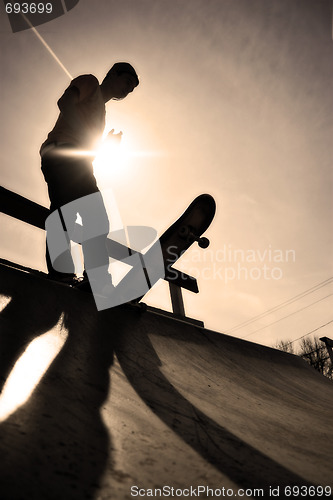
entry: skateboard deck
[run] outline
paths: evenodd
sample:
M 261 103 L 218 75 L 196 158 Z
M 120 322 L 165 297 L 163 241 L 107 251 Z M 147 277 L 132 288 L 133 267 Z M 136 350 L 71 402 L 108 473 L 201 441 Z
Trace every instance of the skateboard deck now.
M 165 277 L 169 267 L 177 261 L 183 254 L 194 242 L 198 243 L 200 247 L 205 248 L 209 245 L 209 240 L 201 235 L 207 230 L 215 215 L 216 207 L 214 198 L 210 195 L 206 194 L 202 194 L 195 199 L 184 212 L 162 235 L 145 254 L 137 253 L 137 259 L 140 259 L 140 264 L 133 267 L 119 283 L 115 286 L 115 300 L 112 304 L 112 307 L 128 301 L 132 301 L 139 302 L 158 280 Z M 163 260 L 162 272 L 158 261 L 161 257 L 161 253 Z M 145 287 L 143 287 L 143 276 L 145 279 Z
M 209 244 L 209 240 L 201 235 L 208 229 L 214 217 L 216 209 L 215 199 L 210 194 L 202 194 L 194 200 L 176 222 L 175 222 L 164 232 L 160 238 L 160 242 L 162 250 L 165 266 L 166 268 L 175 263 L 188 248 L 196 241 L 201 248 L 207 248 Z

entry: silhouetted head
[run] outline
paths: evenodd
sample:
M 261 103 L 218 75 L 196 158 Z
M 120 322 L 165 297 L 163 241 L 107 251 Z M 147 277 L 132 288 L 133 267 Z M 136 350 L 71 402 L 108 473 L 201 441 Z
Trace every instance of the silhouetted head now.
M 104 96 L 106 102 L 111 99 L 123 99 L 139 85 L 139 79 L 137 74 L 133 66 L 128 63 L 124 62 L 119 62 L 114 64 L 107 74 L 102 82 L 101 86 L 102 92 Z

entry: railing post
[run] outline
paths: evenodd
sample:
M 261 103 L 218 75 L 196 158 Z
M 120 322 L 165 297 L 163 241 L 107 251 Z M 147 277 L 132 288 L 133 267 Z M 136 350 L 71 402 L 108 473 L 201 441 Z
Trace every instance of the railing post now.
M 173 311 L 173 313 L 179 316 L 184 317 L 185 317 L 185 312 L 184 305 L 181 288 L 173 283 L 169 281 L 169 286 L 170 292 Z

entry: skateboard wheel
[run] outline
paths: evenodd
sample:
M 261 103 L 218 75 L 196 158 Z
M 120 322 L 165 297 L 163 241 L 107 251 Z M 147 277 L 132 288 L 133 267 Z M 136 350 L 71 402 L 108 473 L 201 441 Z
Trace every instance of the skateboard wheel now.
M 199 239 L 198 244 L 200 248 L 207 248 L 209 246 L 210 242 L 208 238 L 204 237 L 203 237 Z

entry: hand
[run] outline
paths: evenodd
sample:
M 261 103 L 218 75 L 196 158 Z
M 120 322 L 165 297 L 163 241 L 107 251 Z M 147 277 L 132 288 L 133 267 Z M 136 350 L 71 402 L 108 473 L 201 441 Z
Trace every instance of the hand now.
M 123 132 L 121 131 L 115 135 L 114 130 L 113 128 L 108 134 L 106 139 L 111 142 L 115 144 L 119 144 L 122 138 Z

